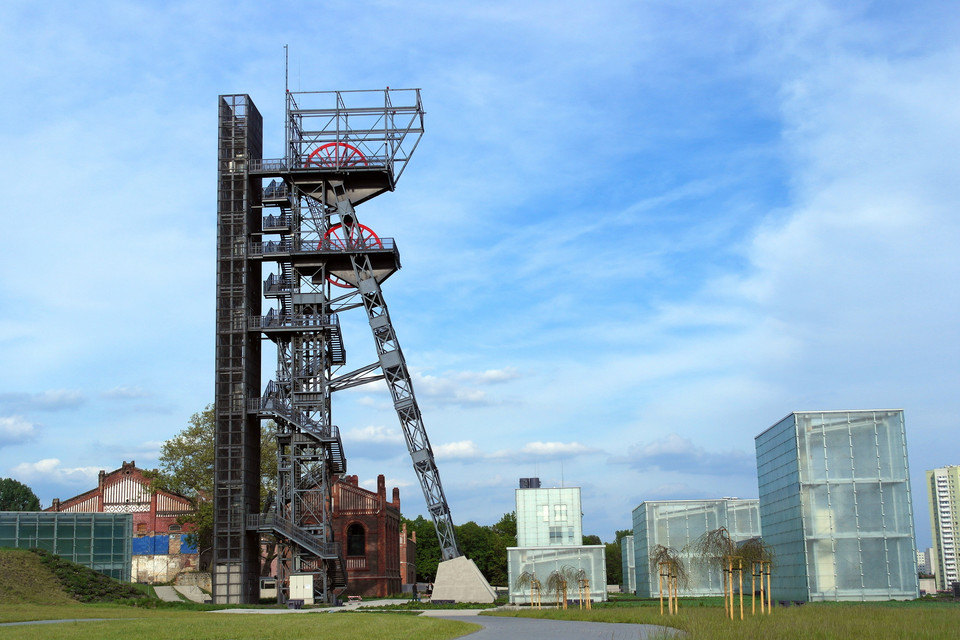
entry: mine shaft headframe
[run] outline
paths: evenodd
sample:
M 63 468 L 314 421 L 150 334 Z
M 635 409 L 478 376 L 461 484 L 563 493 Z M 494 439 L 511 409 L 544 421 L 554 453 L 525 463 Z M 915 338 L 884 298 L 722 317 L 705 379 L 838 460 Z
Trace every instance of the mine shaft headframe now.
M 286 163 L 287 167 L 316 168 L 340 171 L 386 170 L 395 184 L 422 138 L 424 113 L 419 89 L 388 89 L 374 90 L 302 92 L 286 92 Z

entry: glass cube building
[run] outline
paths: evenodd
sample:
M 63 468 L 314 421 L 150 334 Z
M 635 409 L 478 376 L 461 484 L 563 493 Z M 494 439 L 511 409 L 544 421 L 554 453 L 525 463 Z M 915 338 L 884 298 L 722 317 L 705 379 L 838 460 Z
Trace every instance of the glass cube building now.
M 686 587 L 680 589 L 679 596 L 723 595 L 723 589 L 720 570 L 700 560 L 691 547 L 704 533 L 725 527 L 734 543 L 760 536 L 759 501 L 733 498 L 705 500 L 644 501 L 633 512 L 633 521 L 636 581 L 636 594 L 643 597 L 657 597 L 660 592 L 658 566 L 652 566 L 649 559 L 651 550 L 658 544 L 675 550 L 683 562 L 689 577 Z
M 903 412 L 899 410 L 794 412 L 756 437 L 760 511 L 764 542 L 773 549 L 772 595 L 774 600 L 812 601 L 913 599 L 919 597 L 913 518 Z
M 565 547 L 558 546 L 521 548 L 507 548 L 508 559 L 509 601 L 514 604 L 529 604 L 531 600 L 531 591 L 529 585 L 525 586 L 518 584 L 518 577 L 525 572 L 535 576 L 541 583 L 541 605 L 555 604 L 558 595 L 548 592 L 548 577 L 555 571 L 561 571 L 571 575 L 582 570 L 589 581 L 590 589 L 590 601 L 607 601 L 606 580 L 605 551 L 604 545 L 581 545 Z M 579 600 L 577 582 L 573 580 L 568 582 L 567 593 L 568 600 Z
M 589 580 L 591 601 L 603 601 L 607 600 L 606 581 L 605 547 L 601 545 L 583 545 L 581 501 L 580 487 L 566 488 L 521 488 L 516 490 L 517 547 L 507 548 L 510 603 L 529 604 L 531 597 L 530 587 L 518 583 L 518 578 L 525 572 L 536 577 L 542 583 L 541 600 L 543 604 L 556 602 L 556 594 L 546 592 L 549 575 L 557 570 L 571 575 L 580 571 Z M 567 599 L 574 600 L 580 598 L 575 582 L 568 585 Z
M 0 512 L 0 547 L 23 548 L 41 548 L 58 555 L 62 558 L 85 566 L 116 579 L 129 582 L 131 578 L 132 542 L 132 515 L 128 513 L 22 512 Z
M 621 554 L 621 561 L 622 575 L 621 592 L 635 594 L 636 592 L 636 572 L 634 544 L 634 536 L 625 536 L 620 540 Z

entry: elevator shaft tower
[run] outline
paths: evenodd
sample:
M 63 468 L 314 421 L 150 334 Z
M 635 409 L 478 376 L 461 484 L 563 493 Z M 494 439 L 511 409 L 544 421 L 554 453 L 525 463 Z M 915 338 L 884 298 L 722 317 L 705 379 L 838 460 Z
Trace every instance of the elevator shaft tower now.
M 394 188 L 423 133 L 423 113 L 419 89 L 286 93 L 285 157 L 273 160 L 262 159 L 262 120 L 248 95 L 220 96 L 220 131 L 218 240 L 216 445 L 213 583 L 215 602 L 256 602 L 260 533 L 270 532 L 281 542 L 278 557 L 281 602 L 291 597 L 291 585 L 308 577 L 317 601 L 330 602 L 346 585 L 346 563 L 331 527 L 331 486 L 347 469 L 339 431 L 331 416 L 332 393 L 382 379 L 389 390 L 446 561 L 459 556 L 452 520 L 405 361 L 380 285 L 401 267 L 395 242 L 360 223 L 355 207 Z M 339 315 L 362 309 L 374 339 L 376 360 L 348 371 Z M 259 491 L 259 422 L 270 418 L 277 424 L 278 472 L 276 498 L 261 510 Z M 277 346 L 276 376 L 260 391 L 260 340 L 268 339 Z M 261 297 L 276 305 L 262 314 Z

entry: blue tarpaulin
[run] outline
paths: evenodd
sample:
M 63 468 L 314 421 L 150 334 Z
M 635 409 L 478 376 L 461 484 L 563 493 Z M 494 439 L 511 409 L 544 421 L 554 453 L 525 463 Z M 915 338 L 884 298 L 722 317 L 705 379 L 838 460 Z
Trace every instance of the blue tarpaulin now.
M 133 538 L 133 544 L 132 551 L 133 555 L 160 555 L 169 553 L 169 535 L 158 535 L 152 536 L 137 537 Z

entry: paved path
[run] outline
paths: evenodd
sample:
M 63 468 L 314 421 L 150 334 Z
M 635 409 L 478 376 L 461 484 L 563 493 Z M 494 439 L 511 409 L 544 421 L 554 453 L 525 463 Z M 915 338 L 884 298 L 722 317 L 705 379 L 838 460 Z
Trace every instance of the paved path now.
M 483 625 L 483 629 L 465 637 L 471 640 L 513 640 L 520 638 L 527 640 L 634 640 L 661 636 L 665 633 L 680 635 L 679 631 L 655 625 L 567 621 L 512 617 L 463 615 L 461 611 L 448 610 L 452 615 L 434 615 L 442 612 L 430 612 L 433 616 Z

